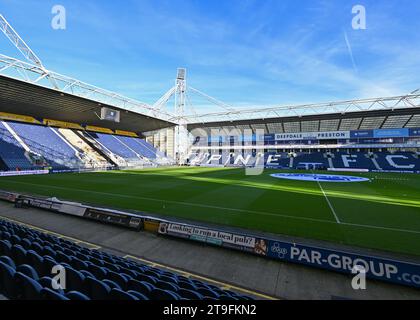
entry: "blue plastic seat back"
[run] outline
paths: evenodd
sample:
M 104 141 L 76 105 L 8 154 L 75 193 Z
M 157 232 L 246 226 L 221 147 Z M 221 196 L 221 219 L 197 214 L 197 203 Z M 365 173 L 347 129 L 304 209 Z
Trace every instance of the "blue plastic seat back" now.
M 138 300 L 143 300 L 143 301 L 147 300 L 151 300 L 147 296 L 137 291 L 135 291 L 131 290 L 127 292 L 127 293 L 136 297 L 137 297 Z
M 23 247 L 26 250 L 30 250 L 31 248 L 32 242 L 27 238 L 23 238 L 20 243 Z
M 156 288 L 153 285 L 145 282 L 137 281 L 139 280 L 131 279 L 127 284 L 127 290 L 133 290 L 141 293 L 147 296 L 149 296 L 151 291 Z
M 108 298 L 109 293 L 112 289 L 105 283 L 97 279 L 89 277 L 88 276 L 85 280 L 85 287 L 83 292 L 84 292 L 93 300 L 107 300 Z
M 106 284 L 112 289 L 114 288 L 122 290 L 122 289 L 117 283 L 113 281 L 108 279 L 103 279 L 105 280 L 101 280 Z
M 137 296 L 121 290 L 115 288 L 111 290 L 109 296 L 109 300 L 139 300 L 139 298 Z
M 76 300 L 85 301 L 90 300 L 92 299 L 88 296 L 80 292 L 76 291 L 70 291 L 65 295 L 66 297 L 67 298 L 71 300 Z
M 38 273 L 36 271 L 33 267 L 27 264 L 23 264 L 25 265 L 21 265 L 16 268 L 16 272 L 19 272 L 26 275 L 27 276 L 36 281 L 39 279 Z
M 15 285 L 16 289 L 16 295 L 17 299 L 30 300 L 42 300 L 41 294 L 42 286 L 38 282 L 22 273 L 16 272 L 14 276 Z
M 190 290 L 195 291 L 197 290 L 197 286 L 193 283 L 189 281 L 178 281 L 178 285 L 180 288 Z
M 57 301 L 66 300 L 71 300 L 64 295 L 64 294 L 53 290 L 49 288 L 45 288 L 45 286 L 41 291 L 41 293 L 40 293 L 43 300 Z
M 84 286 L 85 276 L 80 272 L 79 271 L 72 268 L 66 267 L 68 268 L 64 268 L 65 272 L 66 280 L 66 290 L 71 291 L 79 291 L 83 290 Z
M 13 299 L 15 295 L 16 290 L 15 286 L 14 281 L 15 270 L 8 265 L 0 261 L 0 290 L 1 288 L 3 294 L 5 294 L 8 298 Z
M 14 261 L 16 265 L 25 264 L 26 262 L 26 251 L 22 246 L 18 245 L 13 245 L 11 249 L 11 257 Z
M 152 291 L 150 295 L 152 300 L 179 300 L 180 298 L 178 295 L 170 291 L 166 290 L 158 289 L 159 288 L 152 290 Z
M 182 298 L 186 298 L 192 300 L 202 300 L 204 297 L 199 292 L 191 290 L 185 289 L 181 289 L 177 291 L 177 294 L 181 296 Z
M 91 265 L 88 267 L 88 271 L 90 271 L 96 278 L 101 280 L 106 278 L 108 273 L 106 268 L 95 265 Z
M 158 281 L 155 285 L 155 287 L 165 290 L 169 290 L 175 292 L 179 290 L 180 288 L 176 285 L 173 283 L 171 283 L 163 281 Z
M 11 243 L 7 240 L 3 240 L 5 239 L 1 240 L 0 241 L 0 255 L 11 256 L 11 247 L 12 247 Z
M 203 288 L 199 287 L 198 289 L 197 287 L 197 292 L 198 292 L 205 297 L 209 297 L 218 299 L 219 298 L 219 294 L 212 290 L 205 288 Z
M 16 269 L 16 266 L 13 260 L 8 256 L 1 256 L 0 259 L 1 262 L 3 262 L 11 267 L 11 268 Z
M 107 273 L 107 279 L 111 280 L 117 283 L 120 287 L 121 288 L 125 290 L 125 289 L 127 285 L 128 280 L 122 275 L 118 273 L 111 271 Z

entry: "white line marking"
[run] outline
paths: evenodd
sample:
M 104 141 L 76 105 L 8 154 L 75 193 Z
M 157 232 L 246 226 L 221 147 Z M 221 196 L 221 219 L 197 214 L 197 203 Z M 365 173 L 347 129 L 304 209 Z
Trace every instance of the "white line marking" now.
M 385 230 L 390 231 L 403 232 L 407 233 L 420 234 L 420 231 L 410 230 L 404 229 L 392 228 L 377 226 L 365 225 L 361 224 L 357 224 L 351 223 L 341 222 L 341 225 L 345 225 L 357 227 L 367 228 Z
M 340 224 L 341 224 L 341 222 L 338 217 L 334 209 L 325 192 L 321 185 L 321 184 L 318 180 L 317 182 L 328 204 L 330 208 L 330 209 L 334 216 L 337 223 Z
M 292 219 L 301 220 L 306 220 L 330 224 L 336 224 L 337 222 L 333 221 L 320 219 L 301 217 L 290 216 L 286 215 L 263 212 L 246 210 L 240 209 L 227 208 L 215 206 L 209 206 L 185 202 L 169 201 L 158 199 L 149 198 L 115 194 L 109 193 L 99 192 L 88 190 L 69 188 L 54 186 L 50 186 L 39 184 L 20 182 L 10 180 L 9 182 L 21 184 L 31 185 L 52 188 L 78 191 L 83 192 L 87 192 L 125 198 L 134 198 L 147 200 L 159 202 L 164 202 L 184 205 L 188 206 L 192 206 L 213 208 L 225 210 L 230 211 L 235 211 L 240 212 L 257 214 L 262 215 L 275 216 Z M 384 230 L 396 232 L 411 233 L 416 234 L 420 234 L 420 231 L 385 227 L 368 225 L 340 222 L 341 225 L 345 225 L 357 227 L 361 228 L 374 229 Z M 328 203 L 330 201 L 327 199 Z
M 231 208 L 209 205 L 169 200 L 160 199 L 122 194 L 111 193 L 80 189 L 46 185 L 16 181 L 9 180 L 8 182 L 20 184 L 30 185 L 48 188 L 60 189 L 64 190 L 75 191 L 86 193 L 91 193 L 95 194 L 111 196 L 119 198 L 128 198 L 144 200 L 158 202 L 189 206 L 205 208 L 216 209 L 236 212 L 251 213 L 253 214 L 270 216 L 287 218 L 290 219 L 311 221 L 325 223 L 335 224 L 335 222 L 330 220 L 320 219 L 305 217 L 299 217 L 268 212 L 248 210 L 243 209 Z

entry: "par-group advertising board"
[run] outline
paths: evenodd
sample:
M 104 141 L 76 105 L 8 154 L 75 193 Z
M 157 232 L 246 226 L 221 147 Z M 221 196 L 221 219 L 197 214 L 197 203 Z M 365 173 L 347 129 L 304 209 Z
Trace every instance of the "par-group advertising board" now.
M 372 256 L 363 255 L 313 246 L 309 246 L 292 243 L 217 230 L 197 226 L 165 222 L 160 222 L 158 233 L 164 235 L 196 241 L 243 251 L 282 261 L 301 264 L 309 266 L 348 274 L 352 274 L 355 266 L 360 267 L 365 271 L 367 278 L 395 283 L 408 286 L 420 288 L 420 264 L 416 264 L 402 261 Z
M 267 256 L 271 258 L 335 271 L 343 273 L 352 273 L 353 268 L 357 266 L 361 267 L 366 273 L 367 278 L 391 282 L 404 285 L 420 288 L 420 265 L 389 259 L 362 255 L 340 251 L 307 246 L 272 240 L 269 240 L 267 244 Z

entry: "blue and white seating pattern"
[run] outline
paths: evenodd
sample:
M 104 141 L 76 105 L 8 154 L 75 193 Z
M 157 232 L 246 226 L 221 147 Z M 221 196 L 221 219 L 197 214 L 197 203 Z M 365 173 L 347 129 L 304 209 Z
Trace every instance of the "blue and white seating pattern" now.
M 0 293 L 11 299 L 44 300 L 250 300 L 250 298 L 228 290 L 223 290 L 216 286 L 157 268 L 137 263 L 133 261 L 103 252 L 82 247 L 70 241 L 10 222 L 0 219 Z M 66 289 L 53 290 L 52 268 L 58 265 L 65 268 Z
M 157 150 L 155 149 L 149 144 L 143 140 L 136 138 L 124 136 L 117 136 L 116 138 L 124 144 L 130 148 L 138 154 L 150 159 L 154 159 L 157 158 Z
M 331 153 L 319 152 L 300 152 L 280 153 L 268 152 L 264 154 L 264 165 L 268 167 L 275 168 L 284 169 L 288 168 L 293 169 L 300 169 L 305 168 L 310 169 L 317 168 L 326 169 L 330 168 L 351 169 L 364 169 L 376 171 L 409 171 L 420 172 L 420 155 L 413 152 L 406 152 L 402 151 L 393 153 L 382 151 L 372 153 L 356 151 L 347 152 L 341 151 L 335 151 Z M 218 163 L 217 164 L 229 166 L 251 166 L 256 160 L 256 155 L 252 154 L 250 158 L 246 158 L 242 153 L 236 154 L 232 157 L 230 154 L 222 153 L 221 155 L 217 154 L 201 153 L 193 152 L 189 157 L 189 163 L 193 165 L 200 165 L 204 166 Z M 216 158 L 222 155 L 222 159 Z M 215 161 L 209 163 L 212 158 Z
M 139 159 L 139 155 L 132 149 L 128 146 L 121 142 L 119 139 L 112 135 L 99 133 L 89 133 L 89 136 L 93 137 L 97 141 L 104 147 L 104 151 L 108 151 L 121 157 L 128 161 L 134 161 Z
M 25 154 L 25 150 L 20 146 L 18 142 L 9 132 L 0 121 L 0 157 L 8 168 L 10 170 L 14 170 L 18 169 L 23 170 L 29 170 L 34 169 L 34 165 L 26 158 Z
M 5 122 L 10 126 L 11 132 L 0 122 L 0 157 L 6 165 L 8 170 L 32 170 L 40 167 L 31 162 L 25 155 L 25 150 L 21 143 L 16 140 L 12 133 L 17 135 L 30 151 L 30 154 L 37 159 L 42 159 L 42 167 L 48 166 L 57 169 L 82 169 L 89 166 L 89 162 L 84 161 L 84 151 L 70 141 L 58 130 L 54 128 L 45 126 L 26 123 L 8 122 Z M 144 165 L 154 161 L 157 165 L 171 163 L 171 160 L 161 153 L 150 144 L 144 140 L 138 138 L 99 133 L 85 132 L 86 136 L 96 141 L 95 145 L 108 155 L 115 155 L 124 161 L 118 164 L 122 166 Z
M 9 123 L 10 126 L 28 146 L 31 150 L 31 151 L 44 157 L 53 167 L 74 168 L 82 166 L 82 164 L 76 154 L 75 150 L 70 147 L 52 128 L 44 126 L 21 123 Z

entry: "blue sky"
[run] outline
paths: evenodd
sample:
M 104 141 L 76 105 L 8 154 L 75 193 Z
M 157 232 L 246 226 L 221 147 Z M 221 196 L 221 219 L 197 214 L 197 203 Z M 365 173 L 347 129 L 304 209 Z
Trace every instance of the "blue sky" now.
M 256 107 L 404 94 L 420 88 L 420 2 L 416 0 L 353 0 L 328 1 L 324 0 L 128 0 L 121 1 L 95 0 L 1 0 L 0 11 L 43 61 L 47 68 L 151 104 L 173 85 L 177 67 L 187 67 L 190 85 L 234 106 L 241 107 Z M 56 4 L 62 4 L 67 10 L 67 30 L 53 30 L 51 26 L 51 7 Z M 355 4 L 365 5 L 367 12 L 367 30 L 352 30 L 351 23 L 353 16 L 351 10 Z M 21 56 L 4 36 L 0 34 L 0 53 L 16 57 Z M 349 46 L 354 60 L 353 64 Z

